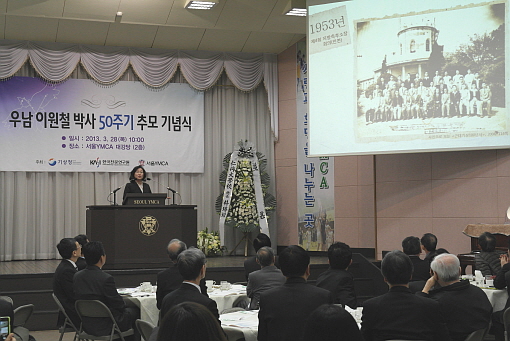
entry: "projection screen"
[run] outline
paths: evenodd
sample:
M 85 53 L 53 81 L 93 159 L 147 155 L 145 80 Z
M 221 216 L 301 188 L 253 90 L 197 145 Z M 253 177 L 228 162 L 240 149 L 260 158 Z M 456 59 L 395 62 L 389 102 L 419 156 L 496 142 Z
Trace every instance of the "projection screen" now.
M 508 148 L 510 144 L 510 131 L 508 82 L 510 73 L 508 69 L 509 47 L 505 42 L 508 31 L 508 5 L 505 0 L 488 2 L 456 0 L 405 1 L 397 0 L 356 0 L 324 4 L 308 3 L 308 25 L 307 44 L 308 58 L 309 138 L 310 156 L 352 155 Z

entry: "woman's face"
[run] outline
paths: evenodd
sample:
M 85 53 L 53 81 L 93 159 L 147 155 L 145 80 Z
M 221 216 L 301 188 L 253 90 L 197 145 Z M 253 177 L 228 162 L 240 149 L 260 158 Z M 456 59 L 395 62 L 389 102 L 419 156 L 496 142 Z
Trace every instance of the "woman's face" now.
M 135 179 L 138 180 L 142 180 L 144 177 L 144 171 L 140 168 L 138 168 L 135 172 Z

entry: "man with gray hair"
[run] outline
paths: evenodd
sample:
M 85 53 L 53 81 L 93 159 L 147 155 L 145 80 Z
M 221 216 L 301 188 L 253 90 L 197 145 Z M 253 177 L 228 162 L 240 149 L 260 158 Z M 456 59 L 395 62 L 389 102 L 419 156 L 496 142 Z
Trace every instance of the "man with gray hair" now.
M 206 257 L 202 251 L 191 246 L 190 248 L 180 253 L 177 258 L 177 268 L 183 280 L 179 288 L 166 295 L 161 306 L 160 314 L 161 320 L 171 308 L 183 302 L 193 302 L 204 305 L 205 307 L 209 309 L 220 325 L 217 305 L 215 301 L 205 296 L 201 293 L 200 282 L 205 277 L 206 271 Z
M 381 266 L 382 275 L 390 288 L 388 293 L 365 301 L 363 310 L 361 331 L 365 341 L 388 340 L 394 339 L 443 341 L 450 340 L 443 316 L 439 310 L 439 304 L 429 299 L 417 296 L 411 293 L 408 284 L 413 272 L 413 264 L 409 256 L 400 251 L 396 250 L 386 254 L 382 261 Z
M 286 280 L 280 269 L 279 269 L 274 265 L 275 259 L 274 251 L 270 247 L 264 246 L 257 251 L 256 262 L 261 265 L 261 270 L 254 271 L 249 274 L 247 288 L 247 294 L 251 299 L 250 305 L 249 309 L 259 309 L 259 304 L 260 294 L 272 288 L 280 286 L 284 284 Z
M 180 253 L 187 249 L 186 244 L 178 239 L 172 239 L 168 244 L 166 250 L 171 262 L 169 268 L 158 273 L 157 276 L 157 285 L 156 298 L 157 308 L 161 309 L 162 302 L 165 296 L 179 287 L 183 281 L 183 279 L 177 268 L 177 259 Z M 200 283 L 201 293 L 208 297 L 204 279 Z
M 468 335 L 474 331 L 488 327 L 492 311 L 492 306 L 484 292 L 479 288 L 470 284 L 469 281 L 462 281 L 459 279 L 461 271 L 459 259 L 455 255 L 445 253 L 435 257 L 431 264 L 432 276 L 426 283 L 422 291 L 415 294 L 421 296 L 431 298 L 439 303 L 439 311 L 444 317 L 452 341 L 462 341 L 466 339 Z

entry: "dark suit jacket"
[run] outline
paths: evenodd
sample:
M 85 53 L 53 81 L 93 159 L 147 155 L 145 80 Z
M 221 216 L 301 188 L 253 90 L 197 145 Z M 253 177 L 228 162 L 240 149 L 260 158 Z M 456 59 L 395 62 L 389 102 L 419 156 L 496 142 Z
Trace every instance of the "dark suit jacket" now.
M 126 194 L 129 193 L 142 193 L 142 192 L 135 180 L 126 184 L 124 189 L 123 198 L 123 205 L 125 205 L 127 201 Z M 148 184 L 144 182 L 143 185 L 143 193 L 152 193 L 149 184 Z
M 260 297 L 260 302 L 258 336 L 258 341 L 291 341 L 300 340 L 302 336 L 304 327 L 309 316 L 319 305 L 332 303 L 331 295 L 329 291 L 306 283 L 305 279 L 292 277 L 287 279 L 286 283 L 282 286 L 271 289 L 262 293 Z
M 365 341 L 378 341 L 392 339 L 419 340 L 432 340 L 437 341 L 450 340 L 444 319 L 441 313 L 439 304 L 433 300 L 422 297 L 412 294 L 408 288 L 401 286 L 390 287 L 389 292 L 380 296 L 365 301 L 363 305 L 362 325 L 361 330 Z
M 57 297 L 64 308 L 67 314 L 77 328 L 79 328 L 81 321 L 75 309 L 75 298 L 73 286 L 73 276 L 78 272 L 70 261 L 63 259 L 55 270 L 53 281 L 53 291 L 56 297 Z M 61 326 L 64 324 L 65 318 L 63 314 L 59 311 L 57 326 Z
M 273 288 L 278 287 L 282 285 L 286 282 L 286 278 L 282 273 L 277 267 L 273 265 L 271 266 L 267 266 L 259 270 L 250 273 L 246 290 L 247 290 L 247 294 L 251 299 L 250 305 L 249 309 L 258 309 L 258 306 L 261 293 Z
M 244 263 L 245 275 L 247 282 L 248 280 L 249 274 L 253 272 L 261 269 L 261 267 L 256 261 L 256 256 L 255 256 L 248 258 Z M 276 257 L 275 262 L 275 267 L 280 268 L 279 264 L 278 257 Z
M 492 311 L 492 306 L 488 299 L 486 294 L 479 288 L 470 284 L 469 281 L 461 281 L 456 283 L 430 291 L 428 295 L 422 292 L 417 293 L 417 295 L 430 298 L 439 302 L 440 307 L 440 311 L 445 320 L 450 336 L 453 341 L 464 341 L 471 332 L 488 327 Z
M 330 269 L 320 274 L 316 282 L 316 286 L 330 291 L 333 299 L 333 303 L 351 307 L 353 309 L 357 309 L 357 303 L 352 274 L 346 270 L 338 269 Z
M 201 304 L 210 310 L 215 317 L 220 325 L 221 327 L 221 323 L 219 320 L 219 313 L 217 307 L 217 305 L 215 301 L 205 296 L 194 286 L 185 282 L 180 284 L 179 288 L 166 295 L 162 303 L 160 313 L 160 321 L 164 318 L 165 314 L 174 306 L 187 301 L 196 303 Z
M 89 266 L 75 274 L 73 283 L 76 300 L 100 300 L 109 308 L 122 331 L 128 330 L 131 326 L 132 322 L 135 317 L 130 314 L 122 298 L 117 291 L 114 279 L 111 275 L 102 271 L 98 266 Z M 85 332 L 95 335 L 102 335 L 109 334 L 111 330 L 111 323 L 109 319 L 99 318 L 84 318 L 82 321 Z
M 160 309 L 165 296 L 174 290 L 178 289 L 183 282 L 183 278 L 179 272 L 177 266 L 172 262 L 169 268 L 158 273 L 157 278 L 157 290 L 156 292 L 157 308 Z M 205 279 L 202 279 L 200 283 L 202 294 L 208 297 L 207 290 L 205 283 Z
M 503 311 L 510 307 L 510 263 L 506 263 L 508 264 L 503 265 L 494 280 L 494 284 L 495 288 L 499 289 L 503 289 L 506 287 L 508 294 L 509 292 L 509 297 L 507 300 L 505 307 Z
M 421 260 L 419 256 L 414 255 L 408 256 L 411 260 L 414 268 L 411 281 L 427 281 L 430 277 L 430 265 L 429 261 Z
M 77 267 L 78 267 L 78 271 L 82 270 L 86 268 L 87 264 L 85 260 L 85 258 L 81 257 L 79 257 L 76 263 Z

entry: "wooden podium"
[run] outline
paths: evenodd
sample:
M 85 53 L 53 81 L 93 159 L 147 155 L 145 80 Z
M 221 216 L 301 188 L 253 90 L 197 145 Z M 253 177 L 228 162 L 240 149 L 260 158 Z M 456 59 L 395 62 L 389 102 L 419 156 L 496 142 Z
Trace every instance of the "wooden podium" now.
M 166 252 L 166 246 L 171 239 L 177 238 L 183 241 L 189 246 L 196 245 L 197 237 L 197 213 L 195 205 L 143 205 L 133 206 L 129 205 L 119 206 L 103 205 L 99 206 L 87 206 L 86 219 L 86 233 L 90 240 L 101 241 L 104 245 L 107 257 L 105 269 L 137 268 L 160 267 L 169 262 Z

